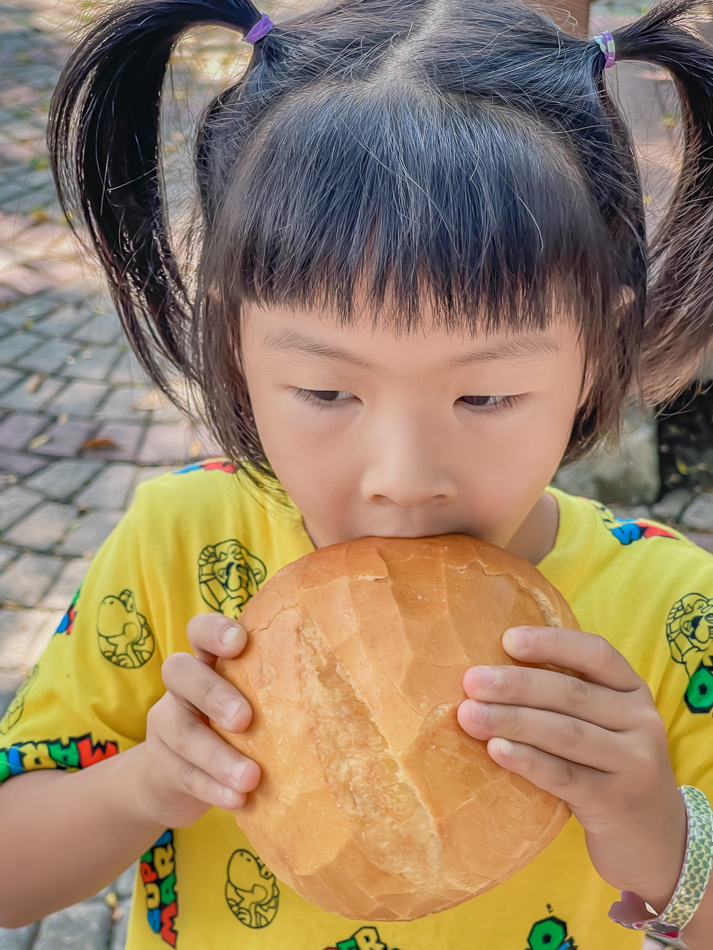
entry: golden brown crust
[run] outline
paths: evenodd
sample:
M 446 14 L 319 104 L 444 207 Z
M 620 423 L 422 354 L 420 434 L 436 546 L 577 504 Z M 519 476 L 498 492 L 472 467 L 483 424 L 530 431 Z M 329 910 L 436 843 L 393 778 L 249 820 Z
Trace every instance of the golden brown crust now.
M 523 623 L 580 629 L 566 601 L 535 567 L 501 549 L 467 536 L 454 534 L 417 539 L 367 538 L 321 548 L 280 570 L 247 605 L 240 618 L 248 633 L 248 646 L 238 658 L 218 661 L 217 670 L 242 691 L 255 711 L 252 724 L 243 735 L 230 734 L 211 723 L 224 738 L 263 767 L 262 783 L 234 817 L 265 863 L 281 879 L 308 900 L 344 917 L 377 920 L 411 919 L 451 907 L 502 882 L 534 858 L 556 836 L 570 815 L 566 804 L 492 762 L 483 743 L 466 735 L 456 721 L 464 671 L 473 664 L 514 664 L 500 644 L 505 628 Z

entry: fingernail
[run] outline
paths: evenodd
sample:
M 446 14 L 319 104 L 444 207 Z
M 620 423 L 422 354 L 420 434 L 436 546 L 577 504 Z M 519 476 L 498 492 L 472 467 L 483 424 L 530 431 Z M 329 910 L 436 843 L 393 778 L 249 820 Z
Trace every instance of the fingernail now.
M 530 633 L 527 629 L 517 627 L 515 628 L 511 628 L 507 631 L 508 633 L 511 644 L 517 649 L 523 649 L 529 645 L 531 638 Z
M 226 787 L 221 788 L 221 796 L 226 803 L 230 804 L 235 802 L 236 795 L 236 791 Z
M 244 628 L 240 625 L 230 625 L 223 633 L 220 638 L 222 645 L 229 645 L 235 642 L 244 632 Z
M 247 767 L 247 763 L 242 763 L 232 766 L 231 773 L 233 780 L 238 788 L 239 788 Z
M 505 755 L 511 755 L 514 749 L 513 744 L 509 741 L 502 738 L 498 738 L 493 741 L 496 745 L 496 752 Z
M 480 724 L 486 721 L 489 715 L 489 709 L 487 705 L 475 701 L 471 701 L 470 713 L 472 721 L 477 724 Z
M 243 704 L 241 701 L 229 701 L 223 705 L 223 716 L 225 724 L 232 724 Z
M 496 679 L 495 673 L 490 667 L 478 666 L 475 670 L 474 674 L 477 684 L 483 688 L 487 688 L 491 686 L 495 683 Z

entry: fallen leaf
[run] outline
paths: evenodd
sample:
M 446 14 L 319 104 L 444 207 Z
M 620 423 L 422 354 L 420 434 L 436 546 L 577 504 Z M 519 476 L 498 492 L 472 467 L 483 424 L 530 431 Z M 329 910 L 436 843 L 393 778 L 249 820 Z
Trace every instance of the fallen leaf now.
M 29 442 L 28 447 L 31 450 L 39 447 L 45 444 L 50 441 L 49 435 L 44 434 L 36 437 Z
M 82 450 L 93 450 L 105 448 L 119 448 L 118 444 L 111 438 L 89 438 L 79 448 Z
M 24 386 L 25 390 L 30 393 L 34 393 L 39 387 L 46 377 L 46 374 L 34 374 L 28 378 Z
M 22 328 L 24 330 L 29 330 L 33 328 L 34 324 L 34 320 L 30 319 L 23 323 Z

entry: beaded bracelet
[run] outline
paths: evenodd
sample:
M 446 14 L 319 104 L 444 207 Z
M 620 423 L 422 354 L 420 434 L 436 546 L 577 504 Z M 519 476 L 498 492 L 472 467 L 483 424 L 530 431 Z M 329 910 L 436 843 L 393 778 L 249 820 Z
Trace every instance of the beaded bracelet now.
M 673 896 L 664 910 L 658 916 L 650 913 L 644 901 L 632 892 L 621 891 L 621 901 L 613 904 L 608 917 L 627 928 L 645 932 L 653 937 L 662 938 L 677 946 L 686 947 L 681 942 L 684 928 L 694 915 L 702 900 L 709 880 L 713 863 L 713 812 L 705 794 L 695 787 L 684 785 L 679 789 L 684 799 L 688 823 L 686 851 L 682 871 Z

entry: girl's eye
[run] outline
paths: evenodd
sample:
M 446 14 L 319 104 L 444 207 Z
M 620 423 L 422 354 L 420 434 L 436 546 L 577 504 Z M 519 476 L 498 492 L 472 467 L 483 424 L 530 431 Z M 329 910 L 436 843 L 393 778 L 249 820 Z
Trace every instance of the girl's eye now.
M 461 398 L 464 400 L 473 400 L 473 403 L 466 403 L 476 409 L 487 412 L 496 412 L 511 408 L 518 404 L 525 398 L 525 394 L 515 394 L 517 395 L 497 396 L 466 396 Z
M 348 397 L 352 395 L 344 391 L 313 391 L 305 389 L 295 388 L 295 396 L 299 399 L 312 404 L 320 408 L 324 408 L 326 404 L 346 401 L 342 399 L 337 399 L 337 397 L 342 396 Z
M 460 397 L 464 400 L 472 400 L 473 402 L 465 403 L 475 409 L 484 412 L 495 412 L 504 410 L 512 407 L 519 403 L 525 396 L 525 394 L 503 396 L 470 396 Z M 345 391 L 318 391 L 296 388 L 295 393 L 297 398 L 321 408 L 325 408 L 329 404 L 333 404 L 348 401 L 340 397 L 351 397 L 351 394 Z

